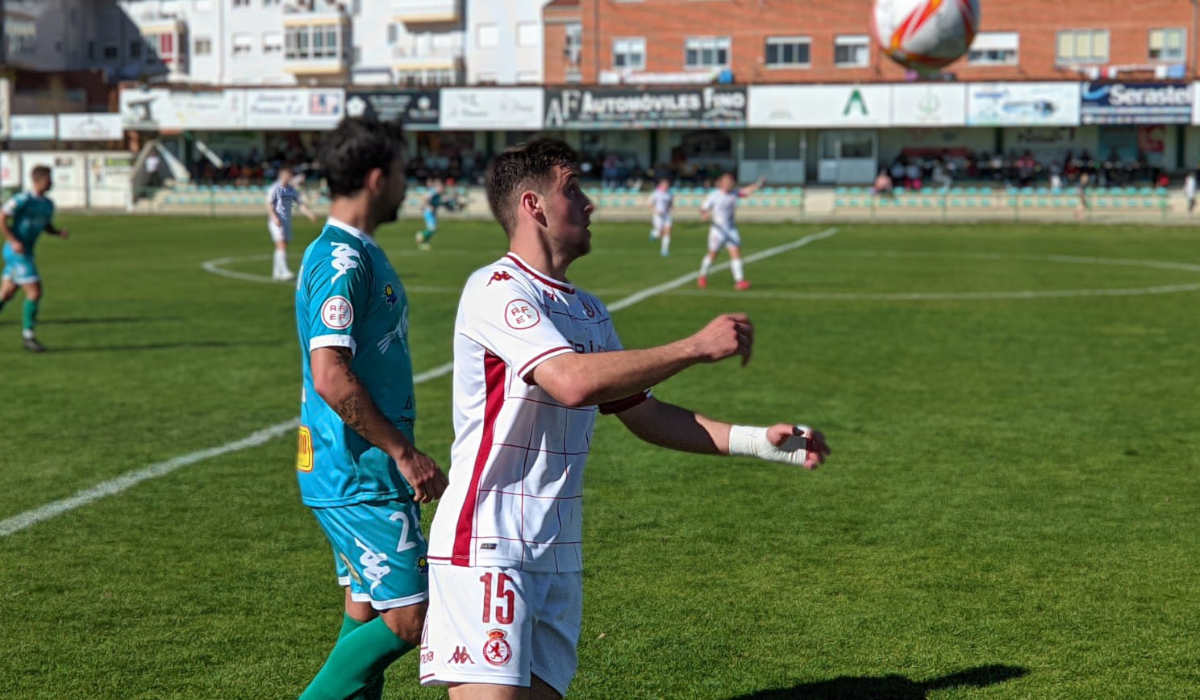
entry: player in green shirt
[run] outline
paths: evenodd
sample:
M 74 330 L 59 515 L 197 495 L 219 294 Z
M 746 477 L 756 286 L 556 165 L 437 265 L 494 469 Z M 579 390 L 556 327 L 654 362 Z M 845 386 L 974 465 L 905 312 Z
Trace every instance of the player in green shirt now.
M 34 247 L 42 231 L 67 239 L 67 230 L 56 228 L 52 223 L 54 204 L 45 194 L 52 188 L 51 172 L 48 166 L 38 165 L 31 171 L 32 189 L 15 195 L 4 204 L 0 218 L 0 230 L 5 238 L 2 250 L 4 265 L 0 291 L 0 310 L 21 288 L 25 295 L 22 318 L 22 336 L 25 349 L 34 352 L 44 352 L 46 348 L 37 341 L 34 331 L 42 292 L 42 288 L 34 257 Z

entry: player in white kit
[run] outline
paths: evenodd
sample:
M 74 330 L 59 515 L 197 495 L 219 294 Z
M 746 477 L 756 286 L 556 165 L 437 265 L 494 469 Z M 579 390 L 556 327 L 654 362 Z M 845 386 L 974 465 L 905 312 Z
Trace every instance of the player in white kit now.
M 738 199 L 750 196 L 765 182 L 765 177 L 748 186 L 737 189 L 735 179 L 731 173 L 724 173 L 717 179 L 717 188 L 710 192 L 701 207 L 701 219 L 711 221 L 708 239 L 708 250 L 701 263 L 697 284 L 702 289 L 707 287 L 707 278 L 709 269 L 718 251 L 723 247 L 727 248 L 731 259 L 730 266 L 735 283 L 735 288 L 739 290 L 749 289 L 750 283 L 744 279 L 744 268 L 740 253 L 740 236 L 734 220 Z
M 266 197 L 266 205 L 268 213 L 268 230 L 274 245 L 272 277 L 275 280 L 293 280 L 294 275 L 287 266 L 287 246 L 292 234 L 292 207 L 298 205 L 301 212 L 305 214 L 310 221 L 315 221 L 315 214 L 303 203 L 300 193 L 291 183 L 293 172 L 289 166 L 284 165 L 280 168 L 277 181 L 269 188 Z
M 652 222 L 651 239 L 661 239 L 660 254 L 665 257 L 669 254 L 669 250 L 672 222 L 673 195 L 670 190 L 670 181 L 664 178 L 659 181 L 656 188 L 649 197 L 649 202 L 652 212 Z
M 766 427 L 733 426 L 657 400 L 648 389 L 692 365 L 742 355 L 744 365 L 752 349 L 753 327 L 744 314 L 719 315 L 696 334 L 657 348 L 624 351 L 604 303 L 567 281 L 567 266 L 590 250 L 592 203 L 579 187 L 578 155 L 562 141 L 542 139 L 504 151 L 489 167 L 487 193 L 491 210 L 509 237 L 509 253 L 470 275 L 460 299 L 454 334 L 453 417 L 455 432 L 450 480 L 433 521 L 429 539 L 430 601 L 421 648 L 421 683 L 450 686 L 450 698 L 552 698 L 564 695 L 575 673 L 582 610 L 581 539 L 583 473 L 597 411 L 614 414 L 638 437 L 653 444 L 689 452 L 751 456 L 814 469 L 829 452 L 819 431 L 785 422 Z

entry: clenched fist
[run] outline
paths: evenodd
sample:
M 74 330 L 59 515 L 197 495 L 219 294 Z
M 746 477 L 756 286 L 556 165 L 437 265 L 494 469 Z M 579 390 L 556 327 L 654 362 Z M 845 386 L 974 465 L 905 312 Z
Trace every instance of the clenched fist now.
M 715 362 L 734 355 L 741 355 L 743 367 L 749 362 L 752 350 L 754 329 L 747 315 L 740 313 L 719 315 L 692 337 L 695 354 L 704 362 Z

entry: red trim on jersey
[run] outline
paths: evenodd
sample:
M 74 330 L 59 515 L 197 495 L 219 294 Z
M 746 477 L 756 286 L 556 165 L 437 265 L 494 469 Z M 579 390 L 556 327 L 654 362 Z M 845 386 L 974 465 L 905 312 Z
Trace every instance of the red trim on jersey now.
M 524 379 L 529 367 L 536 362 L 547 355 L 565 350 L 574 350 L 569 346 L 558 346 L 540 353 L 525 363 L 517 373 L 520 378 Z
M 603 414 L 610 414 L 619 413 L 634 407 L 644 402 L 650 395 L 645 391 L 643 391 L 624 398 L 599 404 L 599 412 Z
M 506 256 L 525 272 L 543 283 L 569 294 L 574 294 L 576 290 L 572 287 L 566 286 L 559 282 L 550 279 L 537 272 L 529 267 L 515 255 L 509 253 Z
M 458 520 L 452 552 L 451 563 L 460 566 L 470 566 L 475 511 L 479 494 L 479 482 L 493 445 L 495 424 L 504 400 L 504 389 L 506 365 L 499 357 L 489 352 L 484 353 L 484 367 L 486 395 L 483 430 L 473 469 L 472 475 Z

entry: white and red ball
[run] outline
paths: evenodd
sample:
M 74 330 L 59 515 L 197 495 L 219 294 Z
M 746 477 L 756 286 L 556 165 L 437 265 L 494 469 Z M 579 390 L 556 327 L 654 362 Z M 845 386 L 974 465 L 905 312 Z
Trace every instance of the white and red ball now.
M 874 0 L 874 37 L 885 54 L 903 66 L 920 71 L 933 71 L 952 63 L 967 52 L 977 32 L 980 16 L 980 0 Z

